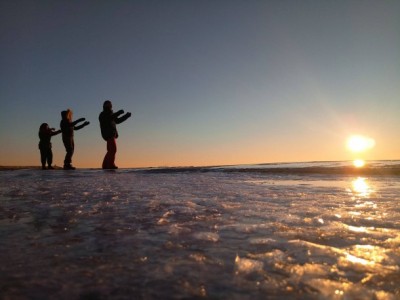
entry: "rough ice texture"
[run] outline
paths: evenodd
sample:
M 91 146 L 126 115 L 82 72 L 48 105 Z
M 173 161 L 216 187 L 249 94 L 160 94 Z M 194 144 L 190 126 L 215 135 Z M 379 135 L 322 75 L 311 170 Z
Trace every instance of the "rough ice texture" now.
M 243 299 L 400 299 L 400 176 L 371 176 L 367 178 L 346 175 L 320 174 L 265 174 L 257 172 L 229 172 L 219 169 L 208 172 L 152 172 L 125 170 L 113 172 L 96 170 L 56 171 L 22 170 L 0 172 L 0 299 L 180 299 L 184 298 Z

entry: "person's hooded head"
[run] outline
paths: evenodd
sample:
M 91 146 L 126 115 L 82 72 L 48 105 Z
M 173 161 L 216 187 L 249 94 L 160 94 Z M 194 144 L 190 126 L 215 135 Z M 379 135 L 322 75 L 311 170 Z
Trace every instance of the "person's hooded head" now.
M 72 110 L 68 109 L 66 111 L 62 111 L 61 114 L 63 120 L 67 120 L 71 122 L 72 120 Z
M 49 127 L 47 123 L 42 123 L 40 127 L 39 132 L 46 132 L 47 131 Z
M 112 104 L 110 100 L 106 100 L 103 104 L 103 110 L 106 111 L 112 111 Z

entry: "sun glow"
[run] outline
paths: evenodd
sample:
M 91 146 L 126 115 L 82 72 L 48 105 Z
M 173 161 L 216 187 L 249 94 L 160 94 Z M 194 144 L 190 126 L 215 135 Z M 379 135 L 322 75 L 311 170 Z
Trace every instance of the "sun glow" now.
M 358 153 L 358 152 L 362 152 L 370 149 L 374 147 L 375 145 L 375 140 L 371 138 L 359 135 L 352 135 L 347 141 L 347 147 L 350 151 Z
M 364 166 L 365 166 L 365 161 L 360 159 L 357 159 L 353 161 L 353 165 L 358 168 L 360 168 Z

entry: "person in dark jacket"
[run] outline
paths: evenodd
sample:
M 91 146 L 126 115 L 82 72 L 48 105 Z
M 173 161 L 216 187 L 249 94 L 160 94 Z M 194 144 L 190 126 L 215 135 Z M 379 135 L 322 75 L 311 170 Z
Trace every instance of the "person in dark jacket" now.
M 72 121 L 72 117 L 73 115 L 72 110 L 69 109 L 61 112 L 62 119 L 60 123 L 60 127 L 62 132 L 62 137 L 64 145 L 66 150 L 66 154 L 64 162 L 64 170 L 75 170 L 75 167 L 72 166 L 72 158 L 74 151 L 74 130 L 78 130 L 81 129 L 90 123 L 87 121 L 80 125 L 76 126 L 79 123 L 85 121 L 85 118 L 81 118 L 73 122 Z
M 106 100 L 103 105 L 103 111 L 100 113 L 99 118 L 100 125 L 102 137 L 107 143 L 107 152 L 104 158 L 102 165 L 102 169 L 115 169 L 119 168 L 115 164 L 115 156 L 117 151 L 116 140 L 118 137 L 118 132 L 115 124 L 119 124 L 123 122 L 131 116 L 131 112 L 127 112 L 125 115 L 123 110 L 119 110 L 115 114 L 112 109 L 112 104 L 110 100 Z
M 41 156 L 41 162 L 43 171 L 44 170 L 46 170 L 46 161 L 48 165 L 48 169 L 54 169 L 52 166 L 53 155 L 52 150 L 51 137 L 60 133 L 61 133 L 61 130 L 55 131 L 55 129 L 53 128 L 49 128 L 49 125 L 46 123 L 42 123 L 39 129 L 39 133 L 38 133 L 40 141 L 39 142 L 39 148 Z

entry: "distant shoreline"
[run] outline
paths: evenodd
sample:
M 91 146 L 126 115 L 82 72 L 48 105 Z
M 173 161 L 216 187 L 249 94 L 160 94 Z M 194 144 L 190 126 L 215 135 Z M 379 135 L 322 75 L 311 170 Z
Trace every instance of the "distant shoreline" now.
M 350 166 L 332 167 L 318 166 L 314 166 L 286 168 L 257 168 L 256 166 L 251 168 L 247 167 L 240 168 L 218 167 L 171 167 L 149 168 L 121 168 L 120 171 L 134 170 L 140 173 L 167 174 L 181 173 L 214 172 L 241 173 L 277 174 L 306 175 L 342 175 L 365 176 L 373 176 L 378 175 L 385 176 L 400 176 L 400 165 L 397 165 L 381 167 L 366 167 L 358 168 Z M 0 171 L 34 170 L 41 170 L 41 166 L 0 166 Z M 77 171 L 82 170 L 103 170 L 100 168 L 78 168 Z M 54 166 L 54 170 L 43 170 L 48 172 L 60 170 L 64 169 L 58 166 Z
M 41 167 L 39 166 L 0 166 L 0 171 L 9 171 L 22 170 L 26 169 L 31 170 L 41 170 Z M 54 166 L 54 169 L 59 170 L 63 169 L 61 168 L 63 167 Z

